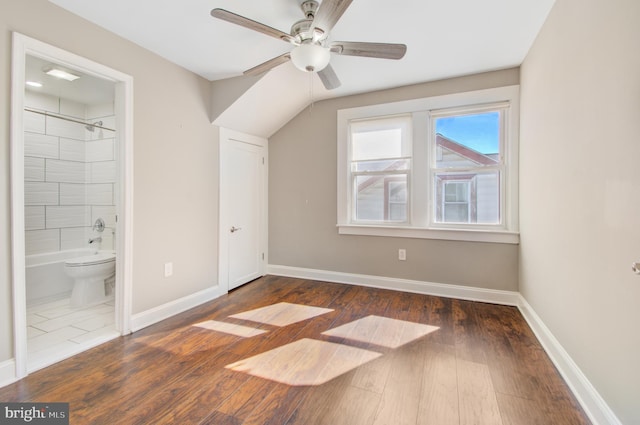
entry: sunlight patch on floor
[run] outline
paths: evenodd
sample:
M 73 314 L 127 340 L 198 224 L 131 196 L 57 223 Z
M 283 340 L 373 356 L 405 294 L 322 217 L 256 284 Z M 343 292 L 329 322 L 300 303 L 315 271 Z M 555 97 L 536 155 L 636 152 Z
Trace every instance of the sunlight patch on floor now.
M 334 343 L 304 338 L 249 358 L 224 366 L 228 369 L 294 386 L 320 385 L 326 382 L 381 356 L 381 354 L 376 352 Z
M 210 320 L 193 325 L 193 326 L 215 331 L 240 337 L 248 338 L 262 334 L 268 331 L 258 329 L 251 327 L 235 324 Z
M 225 368 L 285 384 L 295 386 L 320 385 L 369 362 L 381 356 L 381 353 L 348 345 L 348 341 L 368 344 L 375 346 L 395 349 L 435 331 L 440 328 L 434 326 L 371 315 L 322 332 L 322 335 L 344 339 L 341 343 L 304 338 L 242 360 L 229 364 Z M 258 329 L 251 323 L 283 327 L 334 311 L 332 309 L 283 302 L 228 316 L 233 319 L 246 321 L 248 326 L 211 320 L 198 323 L 194 326 L 240 337 L 248 338 L 266 333 L 268 330 Z
M 395 319 L 371 315 L 323 332 L 322 334 L 328 336 L 339 337 L 351 340 L 393 348 L 397 348 L 401 346 L 426 335 L 438 329 L 438 327 Z
M 305 320 L 334 311 L 332 309 L 281 302 L 276 304 L 228 316 L 232 318 L 241 319 L 281 327 Z

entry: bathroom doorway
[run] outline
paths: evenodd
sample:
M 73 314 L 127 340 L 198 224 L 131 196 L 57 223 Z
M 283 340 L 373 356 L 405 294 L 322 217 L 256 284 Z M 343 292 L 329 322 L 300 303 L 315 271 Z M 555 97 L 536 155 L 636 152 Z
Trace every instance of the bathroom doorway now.
M 78 56 L 14 32 L 12 91 L 12 237 L 16 379 L 130 331 L 131 297 L 130 245 L 132 153 L 131 140 L 131 101 L 132 81 L 130 77 Z

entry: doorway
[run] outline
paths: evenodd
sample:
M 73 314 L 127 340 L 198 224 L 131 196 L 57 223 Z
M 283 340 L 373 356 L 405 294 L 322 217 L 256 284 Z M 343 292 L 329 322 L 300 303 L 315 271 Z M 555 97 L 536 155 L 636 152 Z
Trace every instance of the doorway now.
M 13 33 L 11 163 L 12 167 L 12 236 L 15 367 L 17 378 L 123 334 L 130 333 L 131 298 L 132 104 L 132 81 L 131 77 L 82 57 L 20 34 Z M 99 256 L 101 269 L 99 297 L 86 295 L 84 275 L 88 265 L 96 265 Z
M 223 288 L 231 290 L 265 274 L 267 255 L 267 221 L 266 204 L 267 182 L 267 139 L 225 129 L 220 129 L 220 214 L 219 281 Z

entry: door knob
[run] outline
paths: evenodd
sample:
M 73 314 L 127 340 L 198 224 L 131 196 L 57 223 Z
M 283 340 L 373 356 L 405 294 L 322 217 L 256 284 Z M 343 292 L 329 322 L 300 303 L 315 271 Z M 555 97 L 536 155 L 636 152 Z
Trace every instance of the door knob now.
M 230 230 L 231 233 L 234 233 L 240 230 L 241 230 L 241 228 L 233 226 L 232 226 Z

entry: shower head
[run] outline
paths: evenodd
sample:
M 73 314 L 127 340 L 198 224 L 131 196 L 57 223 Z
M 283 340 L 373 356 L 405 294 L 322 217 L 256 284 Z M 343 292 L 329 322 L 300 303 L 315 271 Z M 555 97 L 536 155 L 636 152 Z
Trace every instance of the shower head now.
M 88 131 L 93 132 L 95 131 L 95 126 L 102 126 L 104 122 L 100 121 L 96 121 L 96 122 L 85 125 L 85 127 Z

